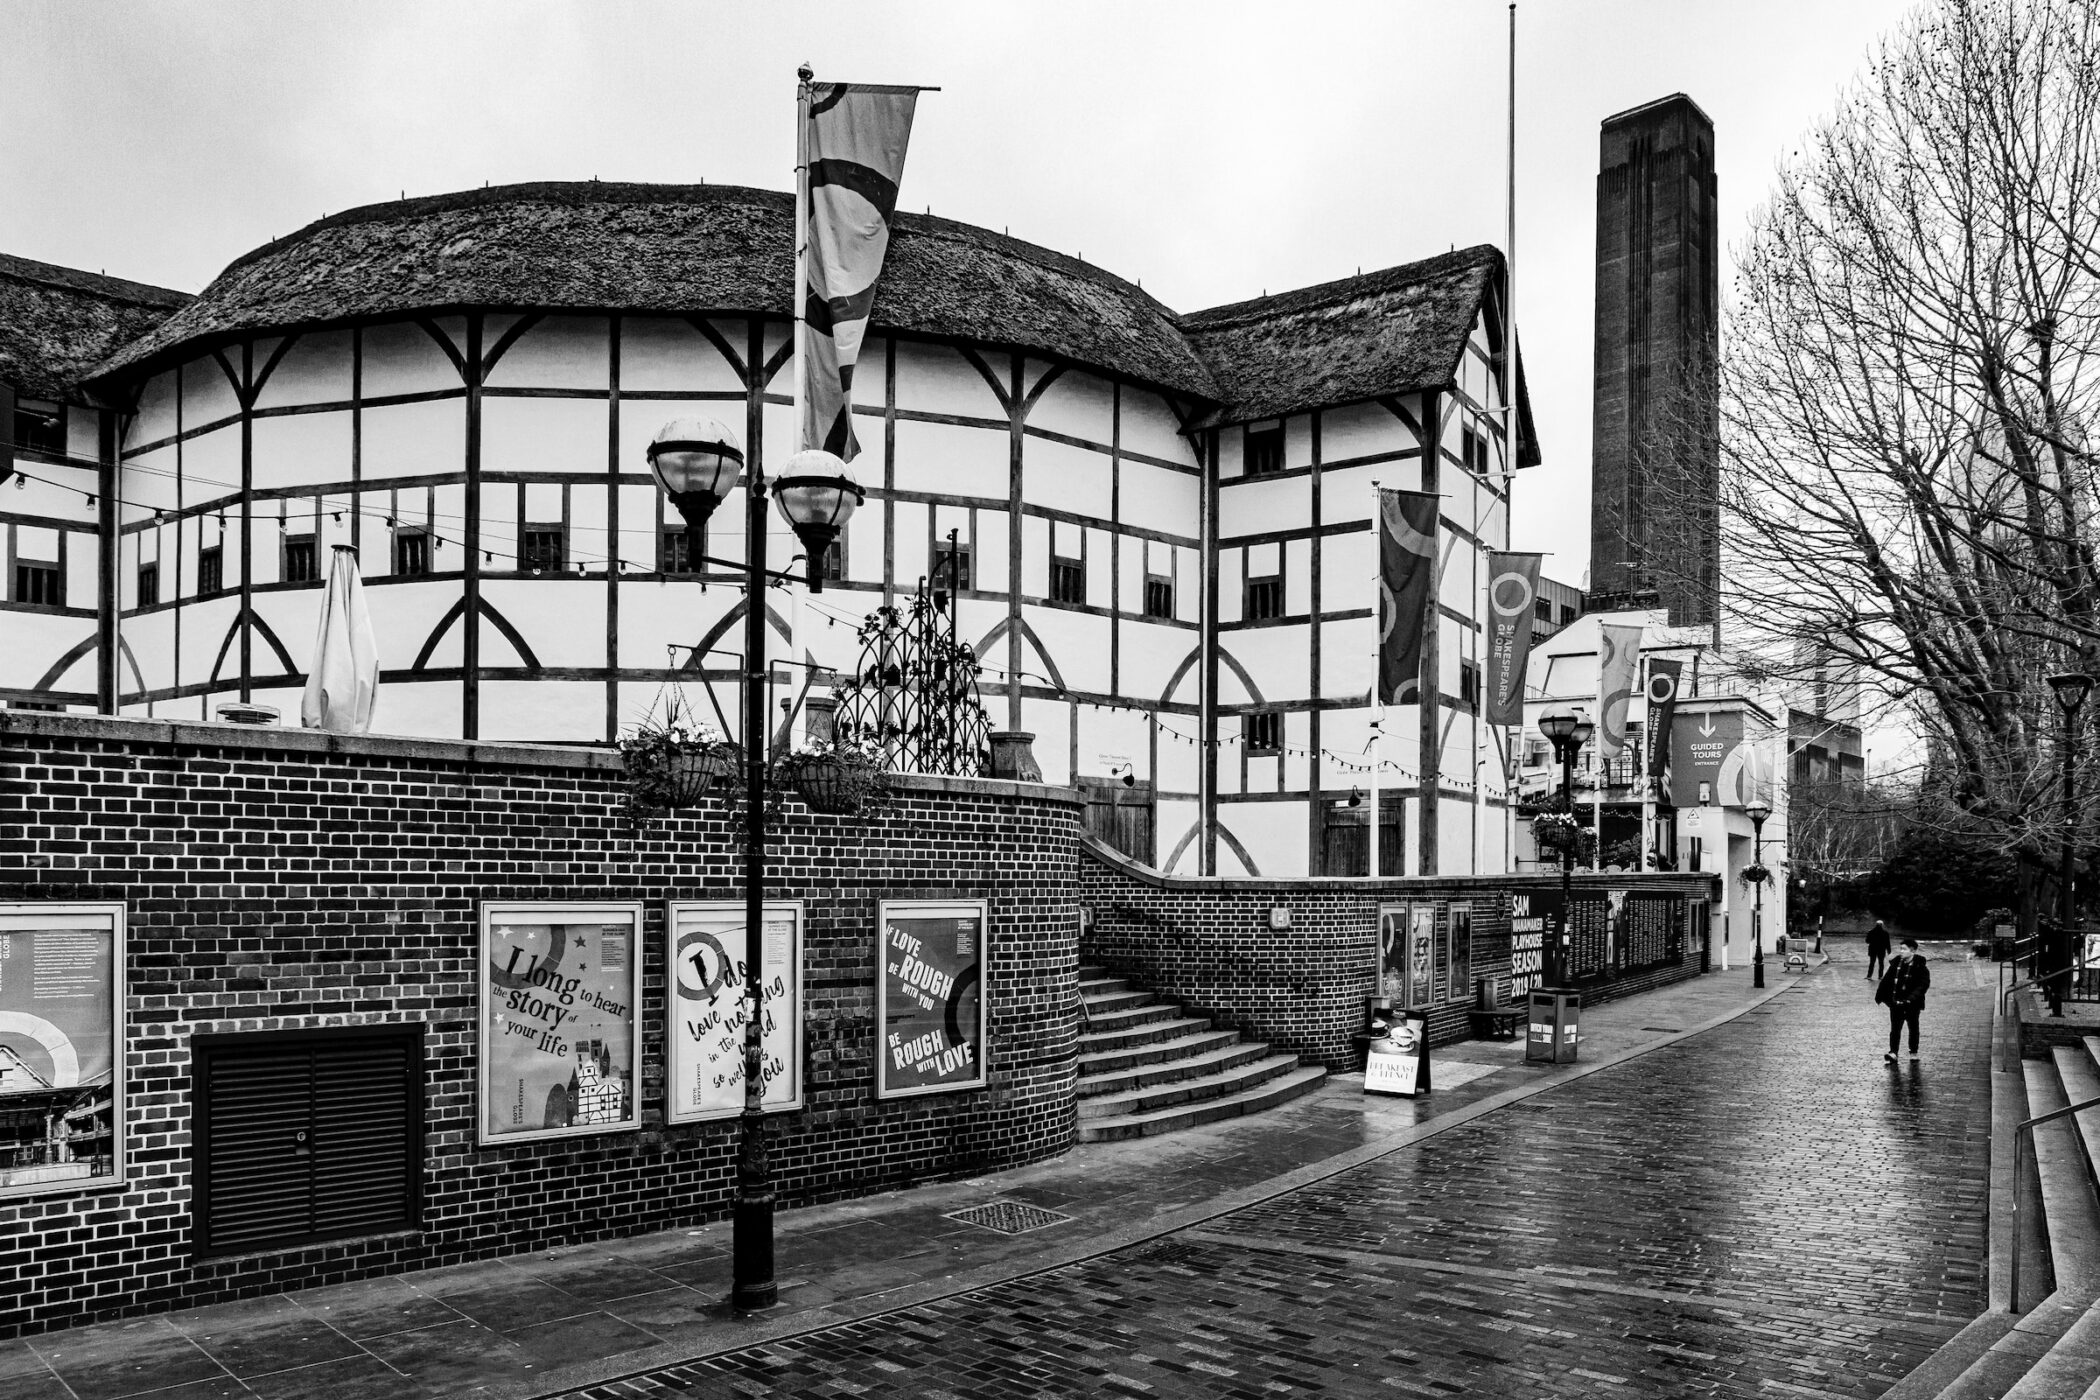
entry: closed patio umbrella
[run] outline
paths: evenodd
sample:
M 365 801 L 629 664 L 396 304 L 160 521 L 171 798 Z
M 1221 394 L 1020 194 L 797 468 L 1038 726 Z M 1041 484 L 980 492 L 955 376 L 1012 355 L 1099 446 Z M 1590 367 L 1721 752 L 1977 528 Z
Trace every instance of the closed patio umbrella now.
M 339 545 L 334 548 L 330 574 L 325 589 L 309 675 L 301 709 L 303 727 L 346 733 L 365 733 L 370 727 L 379 675 L 375 634 L 364 600 L 356 553 L 351 546 Z

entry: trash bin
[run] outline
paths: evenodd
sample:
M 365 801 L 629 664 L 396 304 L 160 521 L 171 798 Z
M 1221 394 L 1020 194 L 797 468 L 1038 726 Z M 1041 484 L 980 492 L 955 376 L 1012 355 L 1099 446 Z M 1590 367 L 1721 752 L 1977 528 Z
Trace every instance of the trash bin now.
M 1573 1063 L 1577 1059 L 1579 1036 L 1580 993 L 1568 990 L 1536 989 L 1529 993 L 1526 1063 Z

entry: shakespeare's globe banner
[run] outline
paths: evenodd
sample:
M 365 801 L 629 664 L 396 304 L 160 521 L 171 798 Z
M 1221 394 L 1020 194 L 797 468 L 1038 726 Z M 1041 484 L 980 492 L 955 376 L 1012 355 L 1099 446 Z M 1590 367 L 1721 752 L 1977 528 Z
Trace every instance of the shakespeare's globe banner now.
M 1491 552 L 1488 591 L 1488 693 L 1485 718 L 1489 724 L 1523 726 L 1524 689 L 1533 635 L 1534 608 L 1543 556 L 1536 553 Z

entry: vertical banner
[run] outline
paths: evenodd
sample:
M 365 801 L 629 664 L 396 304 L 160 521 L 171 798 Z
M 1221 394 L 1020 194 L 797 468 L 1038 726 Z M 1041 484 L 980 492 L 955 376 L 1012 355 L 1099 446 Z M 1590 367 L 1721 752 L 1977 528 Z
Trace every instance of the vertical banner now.
M 1543 558 L 1542 554 L 1493 552 L 1489 554 L 1487 686 L 1485 717 L 1488 724 L 1521 727 L 1524 723 L 1524 690 L 1533 634 L 1534 606 Z
M 1377 1015 L 1370 1026 L 1366 1057 L 1364 1088 L 1366 1093 L 1383 1093 L 1411 1097 L 1430 1091 L 1430 1070 L 1426 1015 L 1416 1010 L 1399 1010 Z
M 1649 747 L 1648 776 L 1656 780 L 1654 790 L 1660 794 L 1668 792 L 1671 773 L 1670 759 L 1677 699 L 1683 663 L 1676 660 L 1652 659 L 1650 663 L 1646 694 L 1647 704 L 1646 736 Z
M 124 906 L 43 902 L 0 905 L 0 1197 L 105 1185 L 123 1180 L 121 1051 L 123 1022 Z
M 797 450 L 822 448 L 850 461 L 859 451 L 850 422 L 852 380 L 886 254 L 919 88 L 810 82 L 801 144 L 805 169 L 806 211 L 800 401 Z
M 481 908 L 480 1069 L 480 1141 L 484 1144 L 632 1130 L 639 1127 L 637 1025 L 642 912 L 640 904 L 487 902 Z
M 1383 705 L 1420 704 L 1420 675 L 1425 621 L 1436 575 L 1436 532 L 1440 497 L 1421 492 L 1378 489 L 1379 595 L 1376 703 Z
M 737 1116 L 745 1106 L 748 956 L 744 902 L 673 902 L 667 906 L 666 931 L 670 995 L 666 1020 L 666 1121 L 676 1123 Z M 802 903 L 784 900 L 765 904 L 761 967 L 764 971 L 762 1039 L 765 1110 L 801 1108 L 802 1026 Z
M 987 903 L 981 901 L 884 901 L 880 906 L 879 938 L 877 1096 L 890 1097 L 937 1093 L 982 1086 L 986 1082 L 983 979 L 986 963 Z
M 1634 685 L 1643 626 L 1601 623 L 1599 650 L 1599 714 L 1596 727 L 1600 761 L 1608 764 L 1626 747 L 1629 704 Z

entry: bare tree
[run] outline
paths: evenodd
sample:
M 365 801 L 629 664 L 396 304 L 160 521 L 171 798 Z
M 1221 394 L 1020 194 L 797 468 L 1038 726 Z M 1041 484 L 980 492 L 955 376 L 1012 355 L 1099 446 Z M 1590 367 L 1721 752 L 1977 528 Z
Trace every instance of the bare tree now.
M 1733 633 L 1781 668 L 1810 642 L 1858 676 L 1869 721 L 1895 707 L 1925 729 L 1962 827 L 1986 842 L 2038 860 L 2057 840 L 2060 721 L 2043 677 L 2100 663 L 2093 438 L 2100 368 L 2100 24 L 2091 0 L 1940 0 L 1881 45 L 1863 76 L 1785 165 L 1737 255 L 1736 296 L 1720 375 L 1725 601 Z

